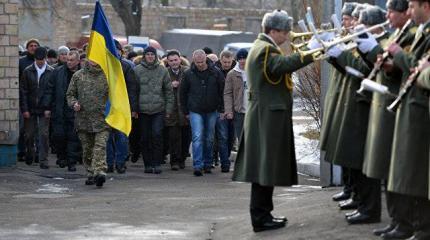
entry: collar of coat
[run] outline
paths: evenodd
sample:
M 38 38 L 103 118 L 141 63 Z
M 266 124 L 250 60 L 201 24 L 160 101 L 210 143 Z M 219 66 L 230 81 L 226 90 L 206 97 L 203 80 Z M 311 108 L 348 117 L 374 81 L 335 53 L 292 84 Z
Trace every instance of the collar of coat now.
M 276 48 L 280 48 L 279 47 L 274 41 L 273 38 L 272 38 L 268 35 L 264 33 L 260 33 L 258 36 L 258 39 L 264 41 L 268 42 L 275 46 Z

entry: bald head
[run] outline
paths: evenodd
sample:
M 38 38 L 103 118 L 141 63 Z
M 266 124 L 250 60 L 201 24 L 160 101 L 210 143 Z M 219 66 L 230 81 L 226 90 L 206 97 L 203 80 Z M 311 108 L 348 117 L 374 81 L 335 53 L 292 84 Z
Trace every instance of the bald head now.
M 193 52 L 193 62 L 196 66 L 199 71 L 203 71 L 207 69 L 208 67 L 206 60 L 206 53 L 201 49 L 199 49 Z

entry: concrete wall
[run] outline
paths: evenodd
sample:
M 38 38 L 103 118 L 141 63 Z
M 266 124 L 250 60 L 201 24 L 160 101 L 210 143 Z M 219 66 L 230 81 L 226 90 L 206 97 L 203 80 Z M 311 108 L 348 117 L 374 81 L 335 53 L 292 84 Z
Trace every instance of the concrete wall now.
M 15 144 L 17 143 L 19 127 L 18 126 L 19 87 L 18 82 L 18 46 L 18 7 L 17 0 L 0 0 L 0 166 L 8 166 L 16 164 L 16 148 Z

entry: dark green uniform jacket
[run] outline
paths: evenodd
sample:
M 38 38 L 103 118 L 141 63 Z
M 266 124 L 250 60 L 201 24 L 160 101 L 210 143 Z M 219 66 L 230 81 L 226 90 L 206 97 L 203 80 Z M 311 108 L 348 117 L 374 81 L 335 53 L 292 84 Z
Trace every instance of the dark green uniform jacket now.
M 387 111 L 385 107 L 389 106 L 394 99 L 392 96 L 384 95 L 374 92 L 373 95 L 370 113 L 364 157 L 363 169 L 363 173 L 370 178 L 387 179 L 389 170 L 392 146 L 392 142 L 394 130 L 395 115 Z M 384 85 L 388 87 L 391 93 L 397 94 L 399 90 L 401 82 L 407 78 L 407 74 L 402 76 L 402 72 L 398 69 L 388 74 L 381 69 L 376 77 L 376 82 Z M 406 49 L 410 48 L 416 32 L 416 26 L 412 26 L 405 30 L 406 32 L 398 42 L 402 48 Z M 383 48 L 380 46 L 387 47 L 400 32 L 400 28 L 398 31 L 394 32 L 388 41 L 384 45 L 380 45 L 371 51 L 371 53 L 367 56 L 369 61 L 376 61 L 377 54 L 383 54 Z
M 418 86 L 428 90 L 430 91 L 430 68 L 427 68 L 421 73 L 419 78 L 418 79 L 417 84 Z M 429 175 L 429 200 L 430 198 L 430 173 Z M 430 165 L 430 158 L 429 159 L 429 167 Z M 430 113 L 430 107 L 429 109 L 429 115 Z M 430 157 L 430 155 L 428 156 Z M 429 104 L 430 106 L 430 103 Z M 429 147 L 430 149 L 430 146 Z M 429 170 L 430 172 L 430 169 Z
M 344 76 L 341 88 L 332 124 L 333 128 L 337 128 L 338 136 L 330 140 L 333 145 L 334 150 L 330 157 L 331 157 L 334 164 L 349 168 L 358 169 L 362 168 L 363 155 L 367 126 L 368 117 L 370 102 L 370 95 L 363 96 L 356 93 L 360 86 L 361 79 L 348 74 Z M 351 51 L 344 51 L 335 61 L 343 68 L 350 66 L 358 70 L 366 75 L 370 72 L 370 69 L 355 49 Z
M 249 87 L 249 103 L 244 122 L 244 131 L 239 148 L 233 176 L 233 181 L 250 182 L 266 186 L 289 186 L 297 183 L 297 170 L 294 146 L 294 138 L 292 124 L 292 82 L 285 76 L 312 62 L 310 55 L 302 61 L 297 53 L 289 56 L 283 56 L 279 49 L 265 34 L 260 34 L 249 52 L 245 69 L 248 77 Z
M 321 130 L 320 139 L 320 149 L 326 152 L 325 156 L 325 160 L 332 163 L 332 155 L 334 150 L 333 146 L 336 144 L 329 144 L 331 143 L 335 143 L 338 134 L 337 127 L 332 125 L 333 119 L 337 105 L 340 92 L 340 88 L 342 85 L 342 80 L 345 76 L 344 75 L 344 71 L 339 70 L 334 67 L 331 70 L 331 76 L 329 80 L 327 92 L 324 101 L 323 114 Z M 335 62 L 332 64 L 336 64 Z
M 409 92 L 405 95 L 396 113 L 396 120 L 393 141 L 388 190 L 403 194 L 422 197 L 428 197 L 429 177 L 429 152 L 430 130 L 430 121 L 428 111 L 429 106 L 428 97 L 423 89 L 413 85 Z M 417 65 L 418 60 L 430 49 L 430 24 L 427 24 L 424 28 L 422 36 L 414 40 L 412 45 L 410 54 L 406 54 L 402 51 L 394 56 L 394 64 L 403 70 L 403 72 L 409 74 L 409 68 Z

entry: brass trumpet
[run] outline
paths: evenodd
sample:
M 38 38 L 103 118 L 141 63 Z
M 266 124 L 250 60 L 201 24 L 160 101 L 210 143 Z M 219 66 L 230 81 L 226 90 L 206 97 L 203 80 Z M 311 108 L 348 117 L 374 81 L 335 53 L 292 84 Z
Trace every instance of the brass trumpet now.
M 384 27 L 389 24 L 389 20 L 385 22 L 380 24 L 374 25 L 370 27 L 352 34 L 346 35 L 346 36 L 335 39 L 333 41 L 327 42 L 320 40 L 323 46 L 320 48 L 305 51 L 299 50 L 298 51 L 302 59 L 306 57 L 307 56 L 311 55 L 315 56 L 316 55 L 320 55 L 324 52 L 330 48 L 342 43 L 344 43 L 352 41 L 356 38 L 361 35 L 372 31 L 379 28 Z M 376 36 L 377 39 L 380 36 Z M 318 60 L 320 59 L 315 59 Z

